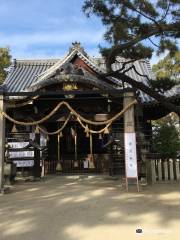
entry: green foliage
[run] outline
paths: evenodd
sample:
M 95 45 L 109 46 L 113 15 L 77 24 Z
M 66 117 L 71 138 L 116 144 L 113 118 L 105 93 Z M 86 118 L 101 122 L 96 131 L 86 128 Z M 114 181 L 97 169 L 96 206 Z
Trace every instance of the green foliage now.
M 178 50 L 178 48 L 175 41 L 167 39 L 161 39 L 159 44 L 159 48 L 157 52 L 157 56 L 158 55 L 162 53 L 166 51 L 164 50 L 168 50 L 169 52 L 169 56 L 172 57 L 173 57 Z
M 180 107 L 169 101 L 170 100 L 165 101 L 165 97 L 160 94 L 165 90 L 168 90 L 177 83 L 172 81 L 172 77 L 168 77 L 164 76 L 164 81 L 154 82 L 149 86 L 146 85 L 142 82 L 138 82 L 132 78 L 126 75 L 124 70 L 127 64 L 123 64 L 124 68 L 119 71 L 114 71 L 112 68 L 114 62 L 118 61 L 119 56 L 128 59 L 127 63 L 130 61 L 133 62 L 140 59 L 151 58 L 153 53 L 159 54 L 168 51 L 171 58 L 178 50 L 178 42 L 177 40 L 180 36 L 180 7 L 179 0 L 101 0 L 84 0 L 83 10 L 87 17 L 94 15 L 98 16 L 106 27 L 106 31 L 104 37 L 109 46 L 105 48 L 101 47 L 101 54 L 105 57 L 107 69 L 107 75 L 112 76 L 131 85 L 135 89 L 139 89 L 156 100 L 166 108 L 170 112 L 176 112 L 180 117 Z
M 175 57 L 172 57 L 168 54 L 164 59 L 160 60 L 157 64 L 153 65 L 152 69 L 156 75 L 158 79 L 168 78 L 173 79 L 179 81 L 180 79 L 180 51 L 177 51 L 174 56 Z
M 149 81 L 152 88 L 155 90 L 162 92 L 169 90 L 176 85 L 180 83 L 180 51 L 177 51 L 174 56 L 175 57 L 171 57 L 169 53 L 164 59 L 160 60 L 157 64 L 153 65 L 152 71 L 156 74 L 156 82 L 155 80 L 151 80 Z
M 168 50 L 171 56 L 177 51 L 178 45 L 174 38 L 179 38 L 180 32 L 179 28 L 180 20 L 180 6 L 178 0 L 157 0 L 153 1 L 147 0 L 85 0 L 83 7 L 83 10 L 88 17 L 93 14 L 101 18 L 102 22 L 107 28 L 107 30 L 104 36 L 106 40 L 110 43 L 111 54 L 115 54 L 113 61 L 115 60 L 115 56 L 119 55 L 133 59 L 146 58 L 151 58 L 153 51 L 159 54 Z M 105 57 L 110 58 L 109 56 L 105 55 Z M 151 38 L 151 37 L 153 37 L 153 42 Z M 106 54 L 108 51 L 104 51 Z
M 166 117 L 155 122 L 154 121 L 153 134 L 153 150 L 158 153 L 160 154 L 163 159 L 174 158 L 177 156 L 177 153 L 180 149 L 180 135 L 179 128 L 178 117 L 174 115 L 171 114 Z
M 168 78 L 164 77 L 160 77 L 162 78 L 158 78 L 155 80 L 149 80 L 149 82 L 151 86 L 151 88 L 159 92 L 164 93 L 162 92 L 167 91 L 169 90 L 173 87 L 178 84 L 178 81 Z
M 0 85 L 2 84 L 5 79 L 6 75 L 7 75 L 6 68 L 9 67 L 9 66 L 11 62 L 11 57 L 9 53 L 9 49 L 7 48 L 0 48 Z

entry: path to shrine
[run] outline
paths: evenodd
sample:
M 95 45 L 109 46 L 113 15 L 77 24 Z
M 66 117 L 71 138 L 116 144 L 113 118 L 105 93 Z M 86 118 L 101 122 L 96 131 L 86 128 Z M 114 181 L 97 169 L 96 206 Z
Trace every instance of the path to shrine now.
M 22 182 L 15 184 L 9 193 L 0 196 L 0 240 L 120 240 L 147 239 L 168 240 L 180 240 L 180 183 L 166 184 L 158 184 L 151 186 L 145 186 L 140 193 L 135 192 L 135 187 L 130 189 L 130 193 L 126 193 L 124 186 L 121 185 L 119 180 L 105 179 L 101 177 L 89 177 L 71 178 L 56 176 L 58 177 L 51 177 L 39 182 Z M 136 233 L 136 229 L 142 229 L 142 233 Z

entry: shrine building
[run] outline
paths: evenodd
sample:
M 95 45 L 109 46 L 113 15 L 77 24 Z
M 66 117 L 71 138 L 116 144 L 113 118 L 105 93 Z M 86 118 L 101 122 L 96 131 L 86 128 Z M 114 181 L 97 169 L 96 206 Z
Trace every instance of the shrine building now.
M 106 66 L 103 58 L 90 57 L 79 43 L 75 41 L 64 58 L 56 59 L 28 60 L 14 60 L 10 67 L 9 72 L 4 84 L 0 86 L 0 181 L 2 190 L 5 173 L 5 165 L 14 163 L 18 174 L 40 178 L 48 174 L 107 174 L 113 176 L 122 176 L 142 178 L 150 178 L 157 173 L 152 172 L 151 163 L 153 159 L 153 153 L 151 148 L 152 132 L 151 121 L 161 118 L 169 113 L 165 108 L 152 98 L 143 92 L 133 88 L 121 79 L 106 76 Z M 153 79 L 154 77 L 148 60 L 143 59 L 133 62 L 135 69 L 131 69 L 124 74 L 137 81 L 148 85 L 148 79 Z M 180 88 L 176 87 L 166 93 L 166 98 L 179 105 Z M 120 57 L 117 63 L 113 65 L 113 70 L 121 69 L 122 65 L 126 60 Z M 126 65 L 127 70 L 132 63 Z

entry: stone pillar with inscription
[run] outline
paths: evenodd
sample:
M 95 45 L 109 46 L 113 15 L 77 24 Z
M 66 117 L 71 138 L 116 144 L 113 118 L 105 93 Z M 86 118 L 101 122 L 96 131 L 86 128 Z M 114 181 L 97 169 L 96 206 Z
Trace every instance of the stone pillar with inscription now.
M 5 120 L 2 114 L 1 113 L 1 112 L 5 110 L 5 106 L 4 99 L 3 91 L 0 89 L 0 193 L 4 193 L 4 163 L 5 147 Z

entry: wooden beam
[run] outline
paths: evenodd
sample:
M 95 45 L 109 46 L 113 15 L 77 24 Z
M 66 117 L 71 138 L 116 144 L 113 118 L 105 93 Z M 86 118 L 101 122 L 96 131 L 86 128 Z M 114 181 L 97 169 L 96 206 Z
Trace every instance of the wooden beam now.
M 55 91 L 44 91 L 26 92 L 5 92 L 5 96 L 11 96 L 18 97 L 22 96 L 26 97 L 31 96 L 37 96 L 37 95 L 42 96 L 53 95 L 51 96 L 64 95 L 69 95 L 73 94 L 78 95 L 85 95 L 102 94 L 110 94 L 108 95 L 120 94 L 122 97 L 124 92 L 127 92 L 131 89 L 123 89 L 125 90 L 119 89 L 115 89 L 113 90 L 75 90 L 67 91 L 63 90 Z
M 4 193 L 4 164 L 5 142 L 5 120 L 2 114 L 0 114 L 0 193 Z M 4 97 L 2 93 L 0 91 L 0 111 L 4 111 L 5 110 Z

